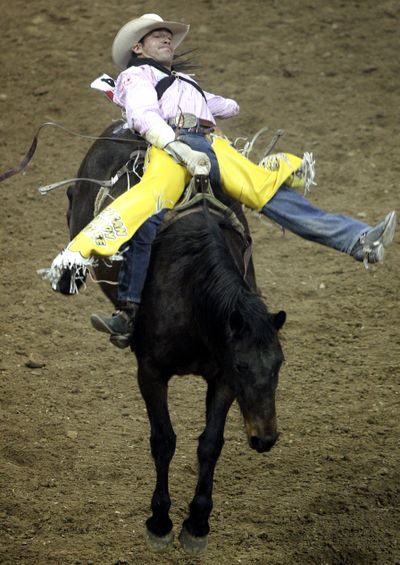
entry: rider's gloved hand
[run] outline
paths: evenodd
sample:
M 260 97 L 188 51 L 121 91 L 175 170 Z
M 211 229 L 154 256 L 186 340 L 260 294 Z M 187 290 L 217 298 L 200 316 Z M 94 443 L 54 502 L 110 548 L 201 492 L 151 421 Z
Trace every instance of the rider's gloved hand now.
M 175 133 L 173 129 L 165 122 L 160 118 L 159 122 L 154 126 L 148 130 L 144 133 L 144 138 L 152 145 L 161 149 L 162 149 L 169 143 L 175 140 Z
M 163 149 L 178 162 L 184 165 L 192 176 L 196 174 L 209 175 L 211 167 L 210 159 L 205 153 L 193 150 L 185 142 L 175 140 L 169 143 Z
M 193 150 L 184 142 L 175 140 L 175 131 L 166 123 L 161 120 L 156 126 L 148 130 L 144 135 L 145 139 L 154 146 L 163 149 L 179 163 L 185 166 L 191 175 L 198 174 L 209 175 L 211 164 L 208 156 L 204 153 Z

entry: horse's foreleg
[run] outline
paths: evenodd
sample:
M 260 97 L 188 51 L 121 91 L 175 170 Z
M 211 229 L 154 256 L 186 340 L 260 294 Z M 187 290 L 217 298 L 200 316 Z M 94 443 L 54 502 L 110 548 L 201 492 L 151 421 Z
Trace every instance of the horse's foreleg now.
M 193 554 L 201 553 L 206 549 L 209 530 L 209 517 L 213 506 L 212 497 L 214 470 L 224 443 L 224 430 L 227 413 L 234 399 L 231 389 L 223 384 L 213 382 L 208 385 L 206 426 L 199 439 L 198 451 L 199 475 L 194 498 L 190 504 L 190 511 L 189 516 L 184 522 L 180 537 L 180 541 L 185 550 Z
M 171 503 L 168 485 L 169 466 L 175 451 L 176 441 L 176 436 L 173 430 L 168 410 L 167 395 L 167 381 L 154 371 L 144 371 L 139 369 L 138 378 L 141 392 L 146 404 L 151 430 L 150 442 L 151 446 L 151 452 L 156 466 L 156 486 L 151 501 L 152 516 L 146 521 L 148 540 L 153 548 L 159 550 L 164 549 L 173 542 L 172 528 L 173 524 L 169 517 L 169 511 Z

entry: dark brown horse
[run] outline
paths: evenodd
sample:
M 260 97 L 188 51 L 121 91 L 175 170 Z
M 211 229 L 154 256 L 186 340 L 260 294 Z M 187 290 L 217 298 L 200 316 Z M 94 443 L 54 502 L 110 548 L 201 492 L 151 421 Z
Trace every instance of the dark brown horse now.
M 180 541 L 186 550 L 195 554 L 205 550 L 209 530 L 214 470 L 224 442 L 223 436 L 226 416 L 235 398 L 243 415 L 250 447 L 261 453 L 270 450 L 278 437 L 275 407 L 275 392 L 283 356 L 277 333 L 285 321 L 285 313 L 271 314 L 257 291 L 251 258 L 247 260 L 249 244 L 248 228 L 240 207 L 231 203 L 243 223 L 238 228 L 227 213 L 214 210 L 204 198 L 189 214 L 182 214 L 164 224 L 153 246 L 151 262 L 135 330 L 132 347 L 137 357 L 139 386 L 146 405 L 151 428 L 150 443 L 157 474 L 156 484 L 151 503 L 152 515 L 147 521 L 147 534 L 153 547 L 161 549 L 171 543 L 173 525 L 169 517 L 170 499 L 168 484 L 169 465 L 175 450 L 176 438 L 169 415 L 167 397 L 168 381 L 175 375 L 198 374 L 207 381 L 206 410 L 206 424 L 198 445 L 199 474 L 195 494 L 180 534 Z M 115 126 L 111 126 L 103 134 L 116 140 L 99 140 L 94 143 L 81 165 L 78 177 L 109 178 L 128 160 L 132 150 L 143 148 L 143 141 L 128 131 L 113 133 Z M 68 189 L 69 202 L 68 219 L 71 239 L 92 219 L 98 185 L 81 181 Z M 70 276 L 66 272 L 61 283 L 61 289 L 68 293 Z M 111 300 L 116 301 L 111 286 L 104 286 L 104 291 Z M 117 194 L 126 184 L 126 179 L 121 179 L 117 186 Z M 131 143 L 122 143 L 121 138 L 130 139 Z M 110 268 L 105 272 L 110 279 Z M 112 276 L 116 276 L 117 263 Z

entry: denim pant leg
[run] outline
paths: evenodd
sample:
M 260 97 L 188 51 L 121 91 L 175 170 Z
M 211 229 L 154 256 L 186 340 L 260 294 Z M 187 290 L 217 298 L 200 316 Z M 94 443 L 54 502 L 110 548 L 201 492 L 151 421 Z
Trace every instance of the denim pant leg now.
M 121 247 L 124 258 L 122 262 L 119 275 L 118 296 L 118 301 L 122 303 L 130 301 L 137 303 L 141 303 L 141 296 L 144 286 L 151 256 L 151 247 L 157 233 L 157 229 L 164 217 L 168 209 L 165 209 L 160 212 L 152 216 L 146 221 L 142 225 L 137 231 L 132 238 Z
M 209 158 L 211 163 L 210 180 L 211 186 L 216 190 L 221 189 L 221 179 L 219 166 L 215 152 L 212 148 L 211 144 L 204 135 L 196 133 L 183 133 L 179 135 L 179 139 L 186 143 L 194 150 L 199 151 L 206 153 Z
M 286 185 L 282 185 L 273 197 L 261 210 L 263 214 L 283 227 L 304 238 L 349 254 L 361 235 L 370 229 L 369 225 L 344 215 L 326 212 L 312 205 L 309 201 L 296 191 L 287 187 Z

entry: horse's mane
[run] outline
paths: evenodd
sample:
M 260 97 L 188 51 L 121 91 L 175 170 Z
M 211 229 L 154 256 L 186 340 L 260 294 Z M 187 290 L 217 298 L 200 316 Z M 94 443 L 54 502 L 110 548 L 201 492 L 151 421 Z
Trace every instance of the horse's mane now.
M 233 229 L 228 220 L 212 216 L 205 207 L 203 211 L 186 217 L 188 221 L 178 220 L 162 233 L 163 238 L 171 239 L 168 244 L 174 246 L 174 254 L 179 257 L 189 257 L 182 274 L 187 292 L 191 292 L 191 301 L 197 322 L 212 332 L 211 338 L 217 340 L 224 337 L 227 325 L 233 312 L 239 312 L 246 329 L 256 341 L 263 342 L 270 340 L 272 328 L 267 308 L 258 294 L 250 288 L 239 269 L 227 243 L 226 232 Z M 242 256 L 245 244 L 243 239 L 239 244 L 241 247 L 239 255 Z

